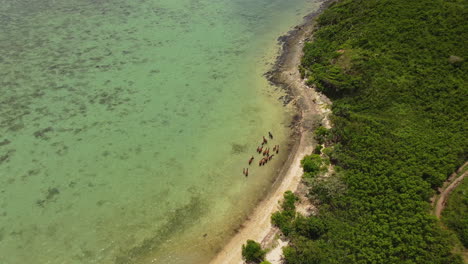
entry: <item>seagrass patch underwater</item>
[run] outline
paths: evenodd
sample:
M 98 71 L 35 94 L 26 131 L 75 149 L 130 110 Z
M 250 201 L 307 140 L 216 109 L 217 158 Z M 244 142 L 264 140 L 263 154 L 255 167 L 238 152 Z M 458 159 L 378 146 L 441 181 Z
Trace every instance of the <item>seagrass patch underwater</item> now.
M 251 166 L 249 177 L 242 176 L 242 170 L 260 142 L 261 137 L 271 131 L 275 134 L 274 143 L 285 145 L 289 136 L 290 115 L 279 99 L 283 92 L 269 85 L 263 75 L 272 66 L 278 49 L 276 39 L 302 20 L 303 16 L 317 9 L 318 5 L 305 0 L 162 0 L 46 1 L 15 0 L 1 3 L 0 11 L 0 262 L 5 264 L 28 263 L 206 263 L 226 240 L 267 190 L 287 153 L 283 153 L 267 167 Z

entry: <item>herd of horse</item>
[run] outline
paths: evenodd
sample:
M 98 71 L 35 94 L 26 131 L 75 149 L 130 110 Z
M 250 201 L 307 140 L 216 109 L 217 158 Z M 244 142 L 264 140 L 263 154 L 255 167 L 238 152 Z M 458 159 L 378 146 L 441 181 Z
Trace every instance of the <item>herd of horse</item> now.
M 270 148 L 265 146 L 268 144 L 268 140 L 263 135 L 263 139 L 261 145 L 257 147 L 257 153 L 262 155 L 262 159 L 258 161 L 259 166 L 263 166 L 267 164 L 268 162 L 272 160 L 275 154 L 272 154 L 274 153 L 278 154 L 279 152 L 279 145 L 275 145 L 272 150 L 271 152 L 273 153 L 270 155 Z M 243 174 L 244 174 L 246 178 L 249 174 L 249 169 L 248 167 L 243 169 Z M 254 156 L 250 156 L 252 157 L 248 160 L 248 165 L 250 166 L 254 160 Z M 273 139 L 273 134 L 270 132 L 268 132 L 268 136 L 272 141 Z

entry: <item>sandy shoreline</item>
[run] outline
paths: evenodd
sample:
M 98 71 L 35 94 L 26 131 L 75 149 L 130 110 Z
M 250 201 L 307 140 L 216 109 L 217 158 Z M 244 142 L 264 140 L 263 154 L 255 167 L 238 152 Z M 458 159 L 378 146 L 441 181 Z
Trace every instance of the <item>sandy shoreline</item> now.
M 239 231 L 224 247 L 210 263 L 215 264 L 236 264 L 243 263 L 241 252 L 241 246 L 249 239 L 261 241 L 262 245 L 270 245 L 276 241 L 275 237 L 278 231 L 271 224 L 270 218 L 272 213 L 279 209 L 279 203 L 282 199 L 284 192 L 288 190 L 296 191 L 300 185 L 303 172 L 299 161 L 306 155 L 312 153 L 315 144 L 312 135 L 313 129 L 319 124 L 329 127 L 329 121 L 327 117 L 330 111 L 327 106 L 331 103 L 328 99 L 307 86 L 301 78 L 298 68 L 301 60 L 304 42 L 311 34 L 315 24 L 315 17 L 333 1 L 324 1 L 317 11 L 305 17 L 305 22 L 279 39 L 282 43 L 282 50 L 272 71 L 267 74 L 268 79 L 274 84 L 284 88 L 291 97 L 291 104 L 297 109 L 297 115 L 296 124 L 292 136 L 296 138 L 294 145 L 269 194 L 258 205 Z M 275 260 L 266 258 L 274 263 L 278 263 L 281 253 L 280 246 L 268 254 L 270 258 L 275 258 Z

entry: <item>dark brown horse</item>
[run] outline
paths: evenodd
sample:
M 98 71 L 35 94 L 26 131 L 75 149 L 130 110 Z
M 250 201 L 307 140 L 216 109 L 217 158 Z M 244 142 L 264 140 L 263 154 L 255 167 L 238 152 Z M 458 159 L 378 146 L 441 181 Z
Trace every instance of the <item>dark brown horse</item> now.
M 271 139 L 273 139 L 273 136 L 271 132 L 268 132 L 270 140 Z
M 263 136 L 263 144 L 267 144 L 268 143 L 267 139 Z
M 254 158 L 253 155 L 249 160 L 248 164 L 251 165 L 252 161 L 253 163 Z

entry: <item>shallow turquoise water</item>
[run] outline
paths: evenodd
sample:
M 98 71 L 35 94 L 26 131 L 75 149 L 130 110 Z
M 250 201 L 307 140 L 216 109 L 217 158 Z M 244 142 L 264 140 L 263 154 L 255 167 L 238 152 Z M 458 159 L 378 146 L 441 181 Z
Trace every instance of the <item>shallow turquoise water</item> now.
M 268 84 L 263 75 L 271 67 L 278 50 L 275 39 L 303 20 L 303 16 L 319 7 L 309 0 L 156 0 L 44 1 L 18 0 L 2 2 L 0 6 L 0 204 L 0 263 L 206 263 L 230 236 L 271 184 L 277 169 L 286 155 L 284 151 L 266 167 L 251 166 L 249 178 L 242 176 L 242 169 L 264 135 L 271 130 L 275 136 L 274 144 L 286 144 L 289 133 L 289 114 L 278 99 L 283 93 Z

